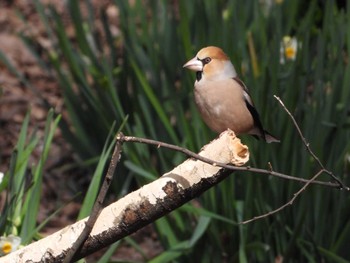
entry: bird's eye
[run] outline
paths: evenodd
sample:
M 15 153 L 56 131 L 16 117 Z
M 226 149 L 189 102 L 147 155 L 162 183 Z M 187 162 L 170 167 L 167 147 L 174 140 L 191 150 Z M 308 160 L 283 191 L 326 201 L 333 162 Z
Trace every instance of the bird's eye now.
M 207 57 L 202 60 L 203 62 L 203 64 L 207 64 L 211 62 L 211 58 L 209 57 Z

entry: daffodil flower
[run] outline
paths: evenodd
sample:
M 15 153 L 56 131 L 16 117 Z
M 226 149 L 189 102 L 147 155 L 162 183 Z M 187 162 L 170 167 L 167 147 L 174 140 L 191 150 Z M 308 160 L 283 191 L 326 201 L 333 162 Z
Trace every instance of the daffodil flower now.
M 0 237 L 0 256 L 3 256 L 17 250 L 21 242 L 21 238 L 17 236 L 12 235 L 8 235 L 10 236 L 4 237 L 5 236 Z
M 300 47 L 300 45 L 296 37 L 284 36 L 280 46 L 280 62 L 281 64 L 285 64 L 286 60 L 290 60 L 294 61 L 296 58 L 298 47 Z

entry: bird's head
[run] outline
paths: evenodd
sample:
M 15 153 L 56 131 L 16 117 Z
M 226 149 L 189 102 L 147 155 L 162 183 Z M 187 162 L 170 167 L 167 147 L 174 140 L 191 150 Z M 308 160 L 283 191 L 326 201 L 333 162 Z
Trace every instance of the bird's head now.
M 197 81 L 200 81 L 201 79 L 210 80 L 216 80 L 232 78 L 236 77 L 237 75 L 236 71 L 229 58 L 223 51 L 223 50 L 217 47 L 213 46 L 209 46 L 200 50 L 195 57 L 187 62 L 183 67 L 197 72 Z

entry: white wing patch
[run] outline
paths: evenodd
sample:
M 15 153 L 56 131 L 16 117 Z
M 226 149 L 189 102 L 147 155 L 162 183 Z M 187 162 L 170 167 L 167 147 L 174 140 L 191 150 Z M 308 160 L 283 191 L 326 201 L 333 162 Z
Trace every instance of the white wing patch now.
M 253 106 L 254 105 L 250 96 L 245 90 L 243 90 L 243 94 L 244 98 L 249 104 Z

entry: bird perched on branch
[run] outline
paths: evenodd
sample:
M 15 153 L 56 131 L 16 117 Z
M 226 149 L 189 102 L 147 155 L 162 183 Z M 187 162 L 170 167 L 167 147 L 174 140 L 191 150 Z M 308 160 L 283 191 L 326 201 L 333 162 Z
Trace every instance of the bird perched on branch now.
M 196 72 L 196 79 L 194 87 L 195 102 L 199 111 L 205 122 L 213 131 L 220 133 L 229 128 L 234 131 L 237 135 L 242 134 L 249 134 L 262 139 L 269 143 L 274 142 L 279 142 L 279 140 L 263 129 L 259 115 L 256 109 L 245 85 L 238 77 L 235 69 L 228 56 L 224 53 L 222 49 L 213 46 L 209 46 L 200 50 L 195 57 L 187 62 L 183 67 L 192 70 Z

